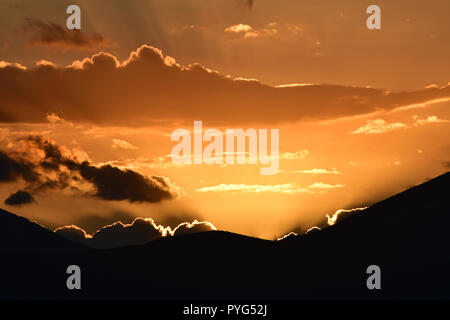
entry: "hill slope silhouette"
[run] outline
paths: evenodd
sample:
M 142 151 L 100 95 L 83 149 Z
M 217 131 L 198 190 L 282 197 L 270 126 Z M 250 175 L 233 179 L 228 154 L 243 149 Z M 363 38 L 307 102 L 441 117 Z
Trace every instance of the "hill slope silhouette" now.
M 0 211 L 1 256 L 0 273 L 1 277 L 0 298 L 7 298 L 119 299 L 337 299 L 450 299 L 450 256 L 448 248 L 450 241 L 450 208 L 448 197 L 450 185 L 450 172 L 380 202 L 324 230 L 278 241 L 269 241 L 221 231 L 215 231 L 158 239 L 143 245 L 103 250 L 88 250 L 60 237 L 53 237 L 45 229 L 4 211 Z M 82 290 L 69 291 L 66 287 L 66 267 L 72 264 L 80 265 L 82 272 Z M 366 268 L 371 265 L 378 265 L 381 270 L 381 290 L 368 290 Z M 7 217 L 8 223 L 5 228 L 3 215 Z M 7 248 L 21 248 L 15 252 Z
M 27 252 L 59 252 L 84 251 L 88 249 L 87 247 L 68 240 L 41 226 L 24 218 L 0 209 L 0 252 L 18 252 L 22 251 Z

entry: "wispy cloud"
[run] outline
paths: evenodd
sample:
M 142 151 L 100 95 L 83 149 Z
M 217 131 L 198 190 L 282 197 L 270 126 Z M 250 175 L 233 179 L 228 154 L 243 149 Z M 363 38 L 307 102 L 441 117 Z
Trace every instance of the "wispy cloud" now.
M 222 184 L 214 186 L 204 187 L 200 188 L 195 191 L 199 192 L 242 192 L 259 193 L 263 192 L 286 193 L 290 194 L 297 193 L 307 193 L 312 191 L 305 188 L 299 188 L 296 184 L 290 183 L 285 184 L 269 185 L 263 185 L 255 184 L 257 185 L 237 184 Z
M 327 184 L 321 182 L 317 182 L 307 187 L 301 187 L 294 183 L 279 184 L 273 185 L 262 185 L 256 184 L 252 185 L 244 184 L 219 184 L 219 185 L 203 187 L 196 190 L 198 192 L 231 192 L 254 193 L 260 193 L 264 192 L 281 193 L 291 194 L 302 193 L 322 193 L 327 191 L 327 190 L 344 187 L 346 185 L 339 184 L 335 185 Z
M 327 174 L 342 174 L 335 168 L 330 169 L 332 170 L 327 169 L 315 168 L 307 170 L 299 170 L 281 171 L 282 172 L 293 173 L 310 174 L 314 175 Z
M 112 139 L 113 143 L 112 147 L 114 148 L 118 148 L 128 150 L 136 150 L 139 148 L 124 140 L 118 139 Z
M 391 123 L 389 123 L 382 119 L 376 119 L 374 120 L 368 120 L 366 125 L 361 127 L 356 130 L 351 132 L 351 134 L 378 134 L 392 131 L 400 128 L 404 128 L 408 126 L 407 125 L 399 122 Z
M 342 184 L 330 185 L 332 184 L 330 184 L 319 182 L 317 182 L 307 187 L 310 189 L 328 189 L 341 188 L 346 186 Z
M 47 22 L 36 19 L 32 19 L 28 18 L 25 25 L 22 27 L 25 32 L 33 33 L 27 44 L 33 46 L 54 47 L 63 49 L 94 50 L 104 47 L 108 47 L 112 46 L 106 38 L 99 34 L 87 35 L 80 30 L 68 30 L 60 25 L 52 22 Z

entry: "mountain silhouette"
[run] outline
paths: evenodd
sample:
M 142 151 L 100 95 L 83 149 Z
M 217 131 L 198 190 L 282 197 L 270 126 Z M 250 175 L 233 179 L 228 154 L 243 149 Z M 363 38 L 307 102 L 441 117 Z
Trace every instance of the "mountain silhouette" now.
M 43 227 L 36 223 L 32 222 L 27 219 L 8 212 L 0 208 L 0 252 L 18 252 L 22 251 L 27 252 L 57 252 L 80 251 L 84 251 L 88 249 L 87 247 L 68 240 Z
M 323 230 L 278 241 L 269 241 L 222 231 L 212 231 L 157 239 L 143 245 L 100 250 L 89 249 L 58 236 L 38 225 L 4 211 L 0 212 L 1 256 L 0 273 L 3 277 L 0 288 L 0 298 L 22 298 L 105 299 L 109 298 L 142 299 L 446 299 L 450 298 L 450 258 L 448 247 L 450 243 L 450 207 L 448 197 L 450 185 L 450 172 L 384 200 Z M 82 271 L 82 289 L 70 291 L 66 287 L 66 267 L 73 264 L 79 265 Z M 381 290 L 368 290 L 366 283 L 369 276 L 366 271 L 369 265 L 378 265 L 381 271 Z

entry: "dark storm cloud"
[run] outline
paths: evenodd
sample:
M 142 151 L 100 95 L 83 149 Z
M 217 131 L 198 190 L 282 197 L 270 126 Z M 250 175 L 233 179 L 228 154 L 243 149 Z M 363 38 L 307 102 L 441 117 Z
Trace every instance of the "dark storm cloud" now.
M 36 19 L 28 18 L 23 28 L 24 31 L 32 34 L 31 38 L 29 39 L 28 44 L 32 46 L 42 46 L 46 47 L 50 46 L 65 49 L 95 50 L 101 47 L 105 47 L 109 46 L 106 38 L 99 34 L 94 34 L 89 36 L 85 34 L 80 30 L 69 30 L 56 23 L 50 22 L 46 22 Z
M 57 228 L 54 232 L 69 239 L 89 245 L 96 248 L 109 248 L 125 246 L 140 245 L 162 237 L 203 232 L 215 230 L 214 226 L 207 222 L 180 223 L 176 228 L 165 227 L 158 225 L 151 219 L 137 218 L 130 224 L 125 224 L 118 222 L 106 226 L 95 232 L 92 236 L 87 234 L 83 229 L 73 225 Z
M 6 204 L 12 206 L 20 206 L 25 204 L 29 204 L 35 202 L 35 200 L 32 195 L 28 192 L 26 191 L 20 190 L 10 195 L 4 202 Z
M 24 159 L 17 159 L 12 157 L 6 152 L 0 150 L 0 182 L 11 182 L 16 181 L 19 177 L 27 181 L 34 181 L 38 179 L 39 175 L 35 170 L 35 165 L 28 161 Z
M 153 176 L 147 177 L 137 172 L 127 169 L 120 169 L 110 165 L 94 166 L 89 161 L 83 160 L 47 139 L 41 136 L 32 136 L 19 140 L 23 147 L 24 151 L 0 151 L 0 182 L 9 182 L 23 180 L 26 184 L 27 192 L 40 192 L 50 189 L 69 189 L 76 190 L 84 194 L 104 200 L 126 200 L 130 202 L 159 202 L 166 199 L 171 199 L 176 195 L 169 181 L 165 177 Z M 93 192 L 83 191 L 77 185 L 81 183 L 87 183 L 93 186 Z
M 182 119 L 189 122 L 200 119 L 211 124 L 218 123 L 236 124 L 293 122 L 300 120 L 322 120 L 370 113 L 428 101 L 435 99 L 450 97 L 450 86 L 426 89 L 418 91 L 397 93 L 379 89 L 333 85 L 307 85 L 283 87 L 273 87 L 261 84 L 257 81 L 235 80 L 196 64 L 185 67 L 177 64 L 173 58 L 163 56 L 159 50 L 148 46 L 142 46 L 125 61 L 120 62 L 113 55 L 102 53 L 74 63 L 69 67 L 57 68 L 41 66 L 28 70 L 20 69 L 11 65 L 0 68 L 0 83 L 7 84 L 0 87 L 0 122 L 44 122 L 46 114 L 64 114 L 65 120 L 110 125 L 152 125 L 157 120 Z

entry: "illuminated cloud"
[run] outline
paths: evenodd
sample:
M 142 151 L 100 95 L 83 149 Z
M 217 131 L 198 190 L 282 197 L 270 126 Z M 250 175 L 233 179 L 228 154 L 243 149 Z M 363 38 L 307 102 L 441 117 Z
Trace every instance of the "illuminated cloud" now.
M 295 237 L 299 235 L 298 233 L 292 231 L 285 235 L 275 240 L 280 241 L 291 237 Z M 311 232 L 320 231 L 321 229 L 320 227 L 314 226 L 306 230 L 303 234 L 307 234 Z
M 52 62 L 42 59 L 37 62 L 36 61 L 36 66 L 44 66 L 56 68 L 56 64 L 55 64 Z
M 287 160 L 291 160 L 304 159 L 308 154 L 309 156 L 309 151 L 305 149 L 306 150 L 301 150 L 291 153 L 293 152 L 286 152 L 282 153 L 279 155 L 279 159 Z
M 298 193 L 311 193 L 311 191 L 307 189 L 298 187 L 296 184 L 290 183 L 285 184 L 271 185 L 258 185 L 236 184 L 222 184 L 214 186 L 204 187 L 200 188 L 195 191 L 200 192 L 235 192 L 258 193 L 264 192 L 283 193 L 291 194 Z
M 72 127 L 73 127 L 73 124 L 65 120 L 59 116 L 53 113 L 46 115 L 46 118 L 49 123 L 53 125 L 56 124 L 63 124 L 68 125 Z
M 280 241 L 290 237 L 295 237 L 299 235 L 295 232 L 289 232 L 289 233 L 281 237 L 276 239 L 278 241 Z
M 108 47 L 112 45 L 108 42 L 106 38 L 99 34 L 94 34 L 90 36 L 86 35 L 80 30 L 70 30 L 52 22 L 45 22 L 38 19 L 32 19 L 28 18 L 23 28 L 24 31 L 32 34 L 32 35 L 28 42 L 28 46 L 35 46 L 52 47 L 64 49 L 92 50 L 96 50 L 103 47 Z
M 276 88 L 289 88 L 300 87 L 314 85 L 318 85 L 320 84 L 306 83 L 291 83 L 289 84 L 277 85 Z
M 321 182 L 317 182 L 312 184 L 306 188 L 300 188 L 297 184 L 293 183 L 280 184 L 272 185 L 261 185 L 257 184 L 253 185 L 241 184 L 219 184 L 219 185 L 203 187 L 196 190 L 198 192 L 232 192 L 255 193 L 269 192 L 276 193 L 294 194 L 297 193 L 314 193 L 318 190 L 319 193 L 323 193 L 325 189 L 325 191 L 330 189 L 341 188 L 345 186 L 340 184 L 336 185 L 325 184 Z
M 84 242 L 88 239 L 92 238 L 92 236 L 86 233 L 86 231 L 79 227 L 75 225 L 67 225 L 69 226 L 65 226 L 55 229 L 54 232 L 70 240 L 78 242 Z
M 26 70 L 27 68 L 19 63 L 13 63 L 1 60 L 0 61 L 0 69 L 3 69 L 8 67 L 15 68 L 22 70 Z
M 305 234 L 312 232 L 323 230 L 319 227 L 315 226 L 312 227 L 307 230 L 306 230 Z
M 278 32 L 277 23 L 275 22 L 274 22 L 266 24 L 263 28 L 257 30 L 250 26 L 251 25 L 243 24 L 238 24 L 227 27 L 224 31 L 228 33 L 243 34 L 244 39 L 245 38 L 255 38 L 263 36 L 267 36 L 276 35 Z
M 346 186 L 342 184 L 339 184 L 333 185 L 320 182 L 315 182 L 315 183 L 308 186 L 308 188 L 313 189 L 328 189 L 341 188 Z
M 225 28 L 225 32 L 235 33 L 246 32 L 253 30 L 253 29 L 250 25 L 244 24 L 238 24 Z
M 355 134 L 378 134 L 392 131 L 401 128 L 405 128 L 406 126 L 405 124 L 398 122 L 393 123 L 389 123 L 382 119 L 376 119 L 374 120 L 368 120 L 366 125 L 361 127 L 354 131 L 350 133 Z
M 121 126 L 125 125 L 142 126 L 154 125 L 156 120 L 170 122 L 190 122 L 198 119 L 199 115 L 211 125 L 227 123 L 231 125 L 278 123 L 290 123 L 302 120 L 326 120 L 368 114 L 378 111 L 387 111 L 431 101 L 450 99 L 450 87 L 398 93 L 371 88 L 333 85 L 313 85 L 275 88 L 256 81 L 235 80 L 197 64 L 181 66 L 172 57 L 164 56 L 159 49 L 145 45 L 132 52 L 124 62 L 109 53 L 99 53 L 87 58 L 75 61 L 66 67 L 50 67 L 43 65 L 28 70 L 12 63 L 0 62 L 0 83 L 8 83 L 8 86 L 0 86 L 2 101 L 0 105 L 0 122 L 15 123 L 43 123 L 46 114 L 63 114 L 66 121 L 92 123 L 98 125 Z M 355 130 L 362 133 L 380 130 L 390 125 L 375 119 L 368 129 Z M 229 110 L 225 114 L 216 110 Z
M 433 115 L 434 116 L 430 116 L 425 119 L 420 119 L 416 116 L 414 117 L 415 121 L 414 126 L 419 126 L 428 124 L 439 123 L 450 123 L 450 120 L 439 119 L 437 116 Z
M 333 225 L 338 221 L 338 217 L 340 219 L 342 219 L 342 214 L 349 213 L 351 214 L 352 213 L 364 210 L 368 208 L 369 207 L 359 207 L 361 208 L 345 209 L 340 209 L 335 212 L 332 216 L 326 215 L 328 225 Z
M 336 168 L 332 168 L 331 170 L 326 169 L 322 169 L 314 168 L 315 169 L 303 170 L 299 170 L 289 171 L 287 172 L 294 173 L 311 174 L 315 175 L 326 174 L 341 174 L 341 172 L 337 171 L 337 169 Z
M 128 150 L 136 150 L 139 148 L 124 140 L 118 139 L 112 139 L 113 143 L 112 147 L 115 148 L 123 149 Z
M 191 223 L 187 222 L 180 223 L 177 227 L 173 228 L 156 224 L 152 218 L 136 218 L 131 224 L 124 224 L 119 221 L 110 225 L 105 226 L 95 232 L 91 235 L 87 234 L 82 228 L 74 225 L 66 226 L 55 229 L 54 232 L 71 240 L 83 243 L 96 248 L 109 248 L 125 246 L 140 245 L 162 237 L 173 236 L 217 230 L 214 225 L 207 221 L 200 221 L 195 220 Z

